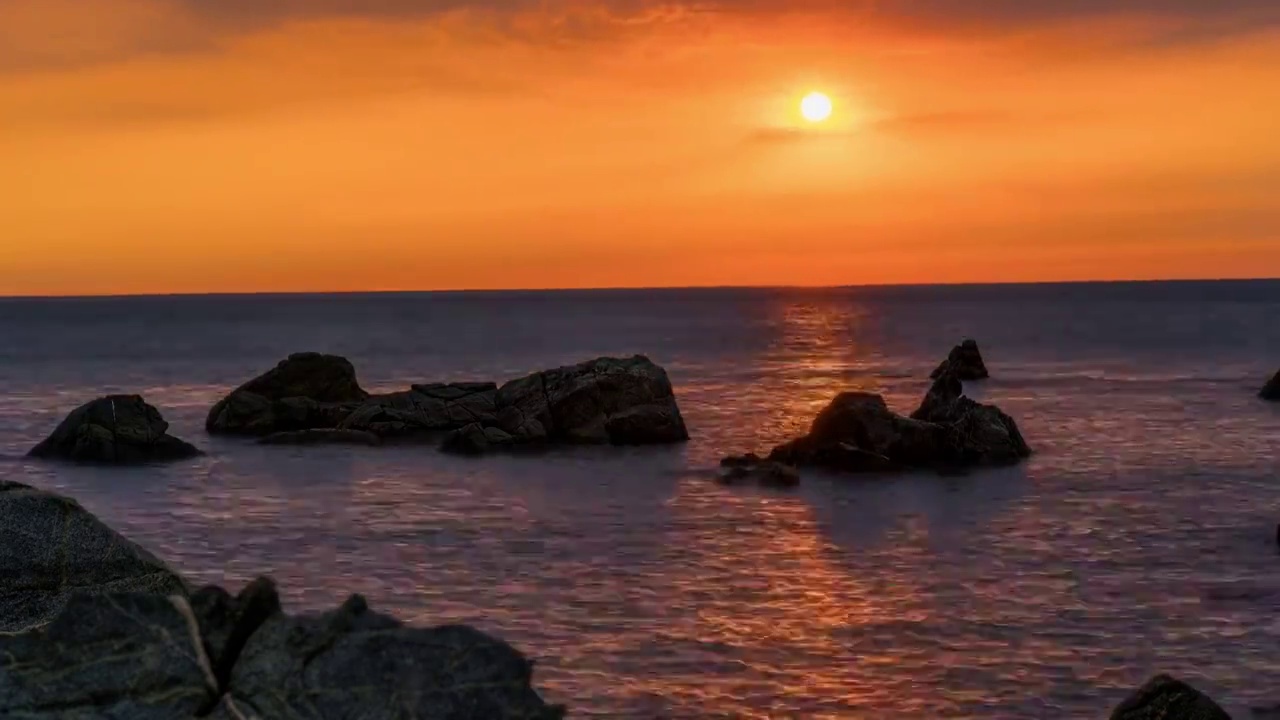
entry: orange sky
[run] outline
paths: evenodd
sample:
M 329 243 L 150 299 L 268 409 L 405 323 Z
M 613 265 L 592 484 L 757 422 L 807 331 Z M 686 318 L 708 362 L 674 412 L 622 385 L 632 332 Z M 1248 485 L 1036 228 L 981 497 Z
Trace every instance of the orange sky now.
M 1280 7 L 1271 0 L 1157 0 L 951 3 L 940 0 L 758 0 L 660 3 L 643 0 L 315 0 L 0 0 L 0 295 L 698 285 L 785 285 L 1257 276 L 1280 275 Z M 815 88 L 833 96 L 837 113 L 822 127 L 805 127 L 798 113 L 799 98 Z

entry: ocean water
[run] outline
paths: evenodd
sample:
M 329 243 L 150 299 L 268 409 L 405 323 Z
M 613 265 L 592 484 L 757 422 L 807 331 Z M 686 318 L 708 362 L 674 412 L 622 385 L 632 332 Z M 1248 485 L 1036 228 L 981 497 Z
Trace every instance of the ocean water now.
M 194 579 L 236 588 L 259 573 L 276 577 L 291 610 L 325 609 L 353 592 L 414 623 L 468 622 L 501 636 L 539 660 L 535 683 L 576 718 L 1098 719 L 1132 688 L 1159 670 L 1185 676 L 1245 719 L 1252 707 L 1280 704 L 1280 476 L 1280 408 L 1255 399 L 1260 384 L 1280 366 L 1280 281 L 903 288 L 631 291 L 0 300 L 0 474 L 69 495 Z M 427 447 L 296 449 L 207 437 L 201 424 L 209 406 L 229 389 L 299 349 L 335 352 L 353 359 L 366 388 L 385 391 L 424 381 L 507 378 L 600 355 L 645 353 L 669 370 L 693 438 L 685 447 L 576 449 L 537 457 L 452 458 Z M 808 472 L 795 492 L 720 486 L 711 479 L 723 454 L 761 449 L 799 432 L 838 390 L 871 389 L 908 412 L 928 387 L 927 373 L 965 335 L 979 339 L 994 379 L 967 389 L 1012 413 L 1038 453 L 1021 467 L 957 477 L 840 478 Z M 209 456 L 192 462 L 138 469 L 79 468 L 30 462 L 20 457 L 78 403 L 107 392 L 141 392 Z

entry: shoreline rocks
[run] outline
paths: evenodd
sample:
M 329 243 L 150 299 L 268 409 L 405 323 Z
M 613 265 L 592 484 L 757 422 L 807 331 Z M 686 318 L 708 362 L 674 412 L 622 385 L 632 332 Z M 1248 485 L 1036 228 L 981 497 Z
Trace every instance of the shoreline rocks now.
M 152 554 L 114 531 L 70 498 L 14 482 L 0 481 L 0 576 L 0 633 L 12 632 L 44 623 L 57 614 L 74 594 L 137 591 L 162 594 L 186 595 L 187 587 L 179 575 Z
M 1259 392 L 1259 397 L 1264 400 L 1271 401 L 1280 401 L 1280 371 L 1277 371 L 1275 375 L 1265 384 Z
M 275 367 L 243 384 L 213 406 L 206 420 L 206 431 L 216 435 L 266 436 L 274 433 L 324 428 L 336 428 L 340 420 L 369 396 L 359 385 L 353 364 L 340 356 L 307 352 L 293 354 L 278 363 Z
M 721 460 L 722 471 L 719 477 L 721 483 L 731 485 L 745 482 L 773 488 L 792 488 L 800 484 L 800 476 L 796 468 L 783 463 L 763 459 L 753 453 L 749 453 L 743 456 L 730 456 Z
M 1230 716 L 1210 698 L 1186 683 L 1165 674 L 1160 674 L 1151 679 L 1116 707 L 1110 716 L 1110 720 L 1231 720 Z
M 117 464 L 138 464 L 189 459 L 204 454 L 191 444 L 168 434 L 169 425 L 157 410 L 138 395 L 109 395 L 90 401 L 72 411 L 48 437 L 29 451 L 28 457 L 67 460 L 80 463 Z
M 936 379 L 949 372 L 961 381 L 975 381 L 989 378 L 989 374 L 975 339 L 965 339 L 959 344 L 953 347 L 948 356 L 930 375 L 930 379 Z
M 289 615 L 283 611 L 275 583 L 260 577 L 235 596 L 215 585 L 190 593 L 186 582 L 145 551 L 114 532 L 72 500 L 15 483 L 0 482 L 0 653 L 0 707 L 5 715 L 36 720 L 94 720 L 108 716 L 141 720 L 189 720 L 195 717 L 247 720 L 305 717 L 323 720 L 358 717 L 413 717 L 422 720 L 561 720 L 565 707 L 546 703 L 532 686 L 533 662 L 504 641 L 463 624 L 417 628 L 371 610 L 363 597 L 354 593 L 338 608 L 322 614 Z

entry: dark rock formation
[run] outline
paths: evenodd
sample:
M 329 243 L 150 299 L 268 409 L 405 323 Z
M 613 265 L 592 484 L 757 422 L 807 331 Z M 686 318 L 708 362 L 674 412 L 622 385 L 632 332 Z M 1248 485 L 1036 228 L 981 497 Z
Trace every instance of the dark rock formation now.
M 157 410 L 138 395 L 111 395 L 94 400 L 73 410 L 57 427 L 52 434 L 29 452 L 30 457 L 71 460 L 76 462 L 132 464 L 185 459 L 202 454 L 196 447 L 166 433 L 169 426 Z
M 146 593 L 105 595 L 75 595 L 49 624 L 23 633 L 0 635 L 0 708 L 4 717 L 40 720 L 100 720 L 104 718 L 128 718 L 132 720 L 189 720 L 216 701 L 219 689 L 201 648 L 199 630 L 185 597 Z
M 688 433 L 675 400 L 673 388 L 664 370 L 642 355 L 629 358 L 601 358 L 576 365 L 547 370 L 509 382 L 497 390 L 495 419 L 479 421 L 483 428 L 497 427 L 511 437 L 506 445 L 591 444 L 640 445 L 684 442 L 688 439 Z M 461 448 L 474 449 L 478 444 L 462 441 L 462 435 L 478 438 L 474 428 L 449 439 L 446 449 Z M 493 441 L 499 436 L 486 434 L 486 448 L 502 447 Z
M 318 616 L 270 618 L 249 640 L 232 671 L 230 696 L 235 703 L 252 708 L 261 718 L 311 717 L 320 720 L 361 717 L 378 718 L 410 717 L 422 720 L 464 720 L 469 718 L 539 720 L 557 720 L 565 715 L 563 709 L 545 704 L 530 685 L 534 664 L 506 643 L 464 625 L 414 629 L 368 609 L 364 599 L 356 594 L 337 610 Z
M 1186 683 L 1166 675 L 1157 675 L 1136 691 L 1118 706 L 1110 716 L 1110 720 L 1231 720 L 1230 716 L 1211 699 Z
M 441 446 L 442 450 L 449 453 L 463 455 L 482 455 L 492 450 L 512 447 L 517 444 L 515 438 L 504 430 L 497 427 L 487 427 L 479 423 L 473 423 L 451 432 L 444 437 Z
M 739 457 L 727 457 L 720 462 L 724 470 L 720 476 L 720 481 L 727 484 L 749 483 L 778 488 L 789 488 L 797 486 L 800 482 L 800 475 L 794 467 L 778 462 L 761 459 L 753 454 Z
M 256 580 L 244 588 L 239 595 L 233 597 L 219 586 L 206 586 L 191 596 L 190 603 L 200 629 L 203 645 L 219 689 L 224 690 L 228 687 L 232 668 L 249 639 L 266 621 L 282 612 L 277 589 L 273 581 L 264 577 Z
M 973 381 L 987 379 L 989 375 L 976 342 L 971 339 L 966 339 L 960 344 L 952 348 L 948 356 L 931 374 L 931 378 L 938 378 L 947 372 L 953 373 L 957 379 L 964 381 Z
M 1259 397 L 1265 400 L 1272 401 L 1280 401 L 1280 371 L 1277 372 L 1264 386 L 1259 393 Z
M 353 365 L 346 358 L 316 353 L 292 354 L 269 371 L 239 387 L 212 408 L 206 421 L 206 430 L 215 434 L 263 436 L 278 432 L 337 427 L 340 421 L 369 396 L 358 383 Z
M 304 445 L 337 444 L 377 446 L 382 444 L 382 438 L 374 433 L 358 430 L 336 429 L 310 429 L 304 430 L 274 433 L 258 440 L 260 444 L 275 445 Z
M 372 396 L 338 424 L 340 428 L 368 431 L 383 437 L 402 437 L 454 430 L 476 422 L 493 421 L 495 417 L 497 385 L 493 383 L 473 382 L 472 383 L 426 384 L 413 385 L 408 391 Z
M 179 576 L 153 555 L 119 535 L 71 499 L 12 482 L 0 481 L 0 632 L 11 632 L 46 622 L 60 611 L 74 593 L 112 593 L 132 591 L 167 594 L 185 594 L 186 588 Z
M 151 593 L 75 596 L 50 624 L 0 637 L 0 706 L 4 716 L 34 720 L 97 720 L 105 717 L 138 720 L 190 720 L 198 716 L 237 720 L 381 718 L 415 718 L 421 720 L 560 720 L 565 709 L 546 704 L 531 686 L 533 663 L 504 642 L 465 625 L 415 629 L 369 609 L 361 596 L 353 596 L 336 611 L 317 616 L 290 617 L 280 612 L 274 585 L 262 578 L 233 599 L 221 588 L 205 588 L 191 598 Z
M 840 472 L 883 473 L 916 468 L 942 471 L 972 467 L 1010 464 L 1029 456 L 1031 452 L 1012 418 L 994 406 L 980 404 L 958 394 L 954 377 L 949 373 L 943 373 L 912 417 L 904 417 L 891 411 L 881 396 L 862 392 L 848 392 L 838 395 L 815 419 L 808 434 L 777 447 L 769 454 L 769 459 L 789 465 L 819 467 Z

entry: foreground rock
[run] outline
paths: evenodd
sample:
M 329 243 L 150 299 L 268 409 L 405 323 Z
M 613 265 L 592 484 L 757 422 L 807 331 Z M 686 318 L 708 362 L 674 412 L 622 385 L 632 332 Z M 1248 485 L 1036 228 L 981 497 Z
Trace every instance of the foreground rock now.
M 1110 720 L 1231 720 L 1230 716 L 1210 698 L 1189 685 L 1167 675 L 1159 675 L 1150 680 L 1119 705 L 1110 716 Z
M 334 427 L 369 396 L 358 383 L 353 365 L 343 357 L 316 353 L 299 353 L 291 355 L 267 372 L 242 385 L 212 407 L 206 422 L 206 429 L 213 434 L 264 436 L 274 433 Z
M 186 598 L 159 594 L 135 593 L 104 596 L 78 595 L 46 626 L 15 635 L 0 635 L 0 707 L 5 717 L 58 720 L 99 720 L 103 718 L 128 718 L 132 720 L 189 720 L 218 700 L 219 688 L 207 662 L 196 623 Z
M 1031 451 L 1013 419 L 994 406 L 978 403 L 960 394 L 960 382 L 950 373 L 944 373 L 935 383 L 921 405 L 911 417 L 904 417 L 891 411 L 881 396 L 863 392 L 848 392 L 838 395 L 815 419 L 808 434 L 779 446 L 770 453 L 769 460 L 795 466 L 807 466 L 842 472 L 863 473 L 885 473 L 913 469 L 948 471 L 1016 463 L 1030 455 Z
M 444 449 L 463 448 L 475 452 L 525 445 L 581 444 L 645 445 L 685 442 L 689 436 L 675 399 L 673 388 L 665 371 L 646 357 L 637 355 L 630 358 L 601 358 L 576 365 L 547 370 L 505 384 L 497 390 L 495 418 L 478 421 L 479 428 L 465 428 L 446 439 Z M 488 428 L 500 429 L 505 436 L 487 432 Z M 484 442 L 479 442 L 479 430 L 485 430 Z
M 976 341 L 966 338 L 962 343 L 953 348 L 946 359 L 932 372 L 930 377 L 935 379 L 948 372 L 954 374 L 957 379 L 964 381 L 973 381 L 987 379 L 989 375 Z
M 17 483 L 0 481 L 0 632 L 12 632 L 46 622 L 58 613 L 75 592 L 104 594 L 131 591 L 183 595 L 187 589 L 180 577 L 153 555 L 116 533 L 71 499 Z
M 1259 393 L 1259 397 L 1265 400 L 1272 401 L 1280 401 L 1280 371 L 1277 372 L 1264 386 Z
M 218 587 L 205 588 L 191 598 L 145 593 L 76 596 L 50 624 L 18 634 L 0 635 L 0 706 L 8 716 L 39 720 L 84 720 L 104 718 L 139 720 L 189 720 L 197 716 L 239 720 L 382 718 L 414 718 L 418 720 L 559 720 L 565 709 L 546 704 L 531 686 L 533 663 L 504 642 L 465 625 L 415 629 L 370 610 L 362 597 L 354 595 L 338 609 L 322 615 L 291 617 L 281 612 L 273 583 L 261 578 L 234 598 Z
M 72 411 L 57 427 L 52 434 L 29 452 L 30 457 L 68 460 L 85 463 L 135 464 L 185 459 L 201 455 L 200 451 L 190 444 L 168 434 L 168 424 L 157 410 L 138 395 L 112 395 L 96 399 Z

